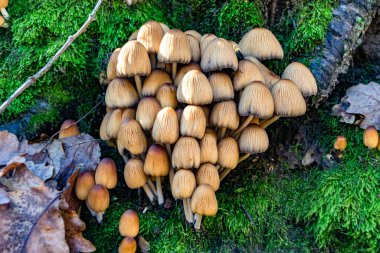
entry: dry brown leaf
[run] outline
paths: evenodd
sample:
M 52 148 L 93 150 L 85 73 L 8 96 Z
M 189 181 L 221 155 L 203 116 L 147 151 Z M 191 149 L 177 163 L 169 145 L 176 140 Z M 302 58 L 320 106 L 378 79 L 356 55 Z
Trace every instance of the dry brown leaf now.
M 19 142 L 16 135 L 12 134 L 5 130 L 6 131 L 0 131 L 0 165 L 4 165 L 8 163 L 8 162 L 12 157 L 17 156 L 19 147 Z
M 72 210 L 78 213 L 81 205 L 81 202 L 77 197 L 75 193 L 75 189 L 74 187 L 76 178 L 80 171 L 80 169 L 79 169 L 72 175 L 71 175 L 67 182 L 66 186 L 66 190 L 62 193 L 61 199 L 65 201 L 67 203 L 69 210 Z

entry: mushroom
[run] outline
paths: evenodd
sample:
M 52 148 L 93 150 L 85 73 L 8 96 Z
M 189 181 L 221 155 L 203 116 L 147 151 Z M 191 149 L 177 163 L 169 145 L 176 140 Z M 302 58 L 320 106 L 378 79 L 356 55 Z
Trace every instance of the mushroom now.
M 79 129 L 75 121 L 71 119 L 67 119 L 62 123 L 59 134 L 59 139 L 66 138 L 79 135 L 80 133 Z
M 191 35 L 187 35 L 188 40 L 190 45 L 191 53 L 191 61 L 194 62 L 199 62 L 199 61 L 201 57 L 200 47 L 199 42 L 196 38 Z
M 172 83 L 172 80 L 169 75 L 165 71 L 161 70 L 153 70 L 149 76 L 145 79 L 142 90 L 142 96 L 146 97 L 147 96 L 155 96 L 157 91 L 160 87 L 166 83 Z
M 226 129 L 236 130 L 239 126 L 239 117 L 236 106 L 235 102 L 232 100 L 228 100 L 230 101 L 224 101 L 216 103 L 213 108 L 211 112 L 210 121 L 211 125 L 215 126 L 215 127 L 219 128 L 218 133 L 218 139 L 220 139 L 224 137 L 226 132 Z
M 203 137 L 206 127 L 206 118 L 202 108 L 202 107 L 199 106 L 189 105 L 184 108 L 184 109 L 181 116 L 180 125 L 180 132 L 182 136 L 188 136 L 200 139 Z
M 187 72 L 180 83 L 177 89 L 177 97 L 178 101 L 183 103 L 195 105 L 203 105 L 212 103 L 213 96 L 212 89 L 210 84 L 207 78 L 201 71 L 197 70 L 192 70 Z
M 226 40 L 221 38 L 217 38 L 210 43 L 202 54 L 200 65 L 203 72 L 209 72 L 218 70 L 220 71 L 226 68 L 230 68 L 235 72 L 238 68 L 238 60 L 236 55 L 230 43 Z
M 84 170 L 86 171 L 82 171 L 77 177 L 75 183 L 75 191 L 76 195 L 79 200 L 86 200 L 88 196 L 88 194 L 90 190 L 95 184 L 94 172 L 91 170 Z
M 140 124 L 144 130 L 150 131 L 153 127 L 153 125 L 157 115 L 161 108 L 159 102 L 153 97 L 147 97 L 142 99 L 139 103 L 137 107 L 136 114 L 136 119 Z
M 164 32 L 161 25 L 157 22 L 151 20 L 142 25 L 137 35 L 137 41 L 141 43 L 146 49 L 149 54 L 151 65 L 154 70 L 156 63 L 156 58 L 155 54 L 157 54 L 160 46 L 160 44 L 164 35 Z
M 192 137 L 180 137 L 174 147 L 172 157 L 172 164 L 173 168 L 182 169 L 187 169 L 198 168 L 200 164 L 200 148 L 198 143 L 196 139 Z
M 102 185 L 98 184 L 95 184 L 90 190 L 87 198 L 86 203 L 89 209 L 93 216 L 96 216 L 97 221 L 101 224 L 103 217 L 105 210 L 109 207 L 109 203 L 110 199 L 108 190 Z
M 124 160 L 127 161 L 126 157 L 123 154 L 124 149 L 127 149 L 130 153 L 134 155 L 138 155 L 142 154 L 146 151 L 147 147 L 147 140 L 145 135 L 139 123 L 133 119 L 125 121 L 121 124 L 118 134 L 117 139 L 117 145 L 119 153 L 123 156 Z
M 194 174 L 189 170 L 181 169 L 176 172 L 173 178 L 173 181 L 171 186 L 172 192 L 173 197 L 176 199 L 181 199 L 183 200 L 183 204 L 185 216 L 186 220 L 190 223 L 193 223 L 193 215 L 191 211 L 190 204 L 190 199 L 196 187 L 196 182 Z
M 177 108 L 178 104 L 178 102 L 176 96 L 176 86 L 175 86 L 172 84 L 163 84 L 158 90 L 156 94 L 156 98 L 159 102 L 162 108 L 167 107 Z
M 120 77 L 129 77 L 133 76 L 135 80 L 136 87 L 139 95 L 141 98 L 141 93 L 142 87 L 141 80 L 140 76 L 148 76 L 151 72 L 151 66 L 147 50 L 145 48 L 142 44 L 137 41 L 129 41 L 122 47 L 118 57 L 117 66 L 117 75 Z
M 234 99 L 234 90 L 231 79 L 230 78 L 226 73 L 220 72 L 216 72 L 212 74 L 211 74 L 208 79 L 210 83 L 213 93 L 213 101 L 215 102 Z
M 120 52 L 121 48 L 118 48 L 114 50 L 110 57 L 109 62 L 108 60 L 107 71 L 107 79 L 110 81 L 116 78 L 117 76 L 116 70 L 117 66 L 117 62 L 118 56 Z
M 115 162 L 112 159 L 108 158 L 103 158 L 98 165 L 95 174 L 95 180 L 96 184 L 100 184 L 104 186 L 108 189 L 112 189 L 116 187 L 117 183 L 117 170 Z
M 259 69 L 263 76 L 265 81 L 264 83 L 267 87 L 271 89 L 281 78 L 273 72 L 270 70 L 258 60 L 255 58 L 250 56 L 246 56 L 245 59 L 255 64 Z
M 200 45 L 201 55 L 202 57 L 204 53 L 209 44 L 213 41 L 218 38 L 216 35 L 212 34 L 205 34 L 201 37 L 200 41 Z
M 129 108 L 134 106 L 138 103 L 139 99 L 139 97 L 134 87 L 133 86 L 127 79 L 123 78 L 114 78 L 110 83 L 107 88 L 105 98 L 106 105 L 111 108 Z
M 159 111 L 156 117 L 156 119 L 153 126 L 152 132 L 152 136 L 154 140 L 158 143 L 167 144 L 169 144 L 169 150 L 170 148 L 170 144 L 174 144 L 177 140 L 179 135 L 179 125 L 176 111 L 171 107 L 165 107 Z
M 132 238 L 137 236 L 139 232 L 139 219 L 138 215 L 134 210 L 130 209 L 127 209 L 122 215 L 119 222 L 119 230 L 120 234 L 124 237 L 127 236 Z
M 165 24 L 161 22 L 159 22 L 160 25 L 165 35 L 169 30 L 171 29 Z
M 265 130 L 261 127 L 255 124 L 253 124 L 244 129 L 238 140 L 239 148 L 241 153 L 245 153 L 246 154 L 241 157 L 240 156 L 239 162 L 240 162 L 246 159 L 252 154 L 256 154 L 265 152 L 268 149 L 269 145 L 269 138 Z
M 137 244 L 134 238 L 128 237 L 127 235 L 122 241 L 118 249 L 118 253 L 135 253 L 137 249 Z
M 119 109 L 116 109 L 112 111 L 107 122 L 106 129 L 106 135 L 111 139 L 116 139 L 122 120 L 123 110 Z
M 7 21 L 1 16 L 0 17 L 0 27 L 5 28 L 9 28 L 9 24 L 5 22 Z
M 198 215 L 198 217 L 194 226 L 195 229 L 199 230 L 201 225 L 202 217 L 203 215 L 208 216 L 215 216 L 218 210 L 218 205 L 214 190 L 213 189 L 210 185 L 206 184 L 202 184 L 197 187 L 194 192 L 191 199 L 191 208 L 192 212 Z
M 9 0 L 0 0 L 0 10 L 4 19 L 9 19 L 10 17 L 8 13 L 5 8 L 9 7 L 8 6 Z M 1 19 L 0 22 L 1 24 Z
M 371 149 L 371 148 L 375 148 L 377 147 L 379 142 L 379 138 L 377 130 L 374 126 L 371 125 L 366 128 L 363 135 L 363 141 L 365 146 Z
M 219 189 L 220 184 L 220 180 L 218 171 L 216 167 L 213 164 L 209 163 L 205 163 L 200 166 L 196 173 L 196 182 L 198 186 L 203 184 L 207 184 L 211 186 L 215 192 Z
M 238 91 L 242 90 L 250 84 L 256 81 L 260 82 L 265 83 L 265 81 L 264 77 L 259 68 L 255 64 L 250 61 L 246 60 L 240 60 L 238 64 L 238 69 L 235 74 L 233 78 L 233 82 L 234 90 Z
M 112 109 L 111 111 L 107 112 L 102 121 L 100 126 L 99 133 L 100 139 L 104 141 L 108 141 L 111 140 L 111 137 L 107 135 L 107 127 L 109 119 L 113 111 Z
M 200 66 L 196 63 L 191 63 L 186 65 L 185 65 L 180 68 L 177 74 L 175 79 L 174 80 L 174 84 L 177 88 L 178 87 L 183 78 L 189 71 L 193 70 L 197 70 L 201 71 L 201 70 Z
M 202 35 L 196 31 L 194 30 L 188 30 L 184 32 L 187 36 L 188 35 L 192 36 L 199 42 L 200 42 Z
M 204 135 L 200 141 L 199 146 L 200 144 L 200 154 L 201 152 L 200 160 L 200 164 L 209 163 L 216 164 L 218 159 L 217 138 L 216 133 L 211 129 L 207 128 Z
M 341 151 L 344 151 L 347 146 L 347 141 L 345 137 L 343 136 L 338 136 L 335 141 L 334 144 L 334 149 Z
M 306 97 L 316 95 L 318 90 L 316 81 L 313 75 L 309 69 L 304 65 L 302 63 L 296 62 L 292 62 L 294 63 L 289 64 L 284 71 L 281 77 L 283 79 L 288 79 L 292 81 L 301 91 L 303 96 Z
M 222 171 L 220 175 L 220 181 L 222 181 L 228 174 L 231 170 L 235 169 L 238 163 L 239 159 L 239 147 L 237 142 L 234 138 L 230 137 L 227 137 L 223 139 L 218 143 L 218 163 L 220 166 L 219 170 Z

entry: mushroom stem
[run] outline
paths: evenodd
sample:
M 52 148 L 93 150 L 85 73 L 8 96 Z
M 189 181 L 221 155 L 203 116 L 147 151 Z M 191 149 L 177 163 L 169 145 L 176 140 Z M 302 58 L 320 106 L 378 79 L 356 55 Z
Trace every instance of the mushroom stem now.
M 149 188 L 145 183 L 142 187 L 149 199 L 153 204 L 154 196 L 154 195 L 150 188 Z
M 278 116 L 275 116 L 271 117 L 272 118 L 266 120 L 259 125 L 264 129 L 265 129 L 270 125 L 276 121 L 281 117 Z
M 88 205 L 87 201 L 86 200 L 86 205 L 92 216 L 96 216 L 97 215 L 96 212 L 91 209 Z
M 220 181 L 222 181 L 229 173 L 232 169 L 227 168 L 226 167 L 220 175 Z
M 247 153 L 245 154 L 239 158 L 238 163 L 240 163 L 248 158 L 251 154 Z
M 134 76 L 136 87 L 138 93 L 140 98 L 142 97 L 142 86 L 141 79 L 139 75 L 135 75 L 137 76 Z
M 150 53 L 149 55 L 151 64 L 151 68 L 154 69 L 155 69 L 156 65 L 156 57 L 154 53 Z
M 185 197 L 183 200 L 183 205 L 185 216 L 187 222 L 192 223 L 193 223 L 193 219 L 192 216 L 190 216 L 189 208 L 187 203 L 187 199 Z
M 11 17 L 10 16 L 6 10 L 5 8 L 1 8 L 0 10 L 2 14 L 2 16 L 5 17 L 3 18 L 7 20 Z
M 172 63 L 172 79 L 174 80 L 176 76 L 177 70 L 177 63 Z
M 237 138 L 242 131 L 249 125 L 254 117 L 253 115 L 249 115 L 236 131 L 234 132 L 233 137 L 237 139 Z
M 223 139 L 226 133 L 227 128 L 225 127 L 221 127 L 223 128 L 219 128 L 218 131 L 218 140 L 222 139 L 222 137 Z
M 198 215 L 198 217 L 195 223 L 194 227 L 196 230 L 200 230 L 202 219 L 202 215 Z
M 147 181 L 150 188 L 155 196 L 157 196 L 157 193 L 156 188 L 152 181 L 149 179 Z
M 253 124 L 259 125 L 259 121 L 260 123 L 259 118 L 255 117 L 254 117 L 251 122 Z
M 164 203 L 164 199 L 162 191 L 161 182 L 161 178 L 162 177 L 158 176 L 156 178 L 157 195 L 158 200 L 158 204 L 161 205 Z
M 194 217 L 193 213 L 191 209 L 191 198 L 187 198 L 187 205 L 189 212 L 189 214 L 191 218 L 191 223 L 195 222 L 194 221 Z
M 103 216 L 105 212 L 97 212 L 96 214 L 96 218 L 98 222 L 98 223 L 102 223 L 103 217 Z

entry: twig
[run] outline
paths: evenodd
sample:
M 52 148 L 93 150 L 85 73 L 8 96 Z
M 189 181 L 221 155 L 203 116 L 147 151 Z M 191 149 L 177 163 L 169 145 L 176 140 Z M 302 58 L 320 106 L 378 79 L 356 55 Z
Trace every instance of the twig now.
M 87 28 L 92 22 L 96 20 L 96 14 L 102 4 L 103 0 L 98 0 L 98 1 L 88 18 L 78 31 L 73 35 L 69 36 L 66 42 L 46 65 L 35 74 L 27 79 L 4 103 L 0 107 L 0 114 L 2 114 L 7 107 L 25 90 L 33 84 L 36 83 L 37 79 L 41 77 L 46 74 L 57 60 L 80 35 L 85 32 Z
M 247 217 L 253 226 L 254 226 L 254 223 L 252 218 L 242 203 L 241 206 L 241 207 Z

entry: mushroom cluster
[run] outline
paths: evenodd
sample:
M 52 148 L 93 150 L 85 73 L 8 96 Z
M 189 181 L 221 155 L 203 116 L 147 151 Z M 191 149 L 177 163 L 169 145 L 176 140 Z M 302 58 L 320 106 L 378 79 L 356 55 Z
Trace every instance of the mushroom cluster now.
M 283 59 L 283 49 L 271 31 L 263 28 L 255 28 L 245 34 L 239 43 L 220 38 L 213 34 L 200 34 L 193 30 L 183 32 L 177 29 L 171 29 L 163 23 L 148 21 L 137 31 L 131 35 L 127 43 L 112 53 L 107 68 L 108 85 L 105 97 L 107 112 L 100 126 L 100 138 L 112 145 L 116 145 L 125 162 L 124 176 L 128 187 L 132 189 L 142 188 L 153 204 L 156 198 L 159 205 L 164 204 L 163 183 L 170 182 L 171 195 L 176 199 L 182 199 L 186 220 L 199 229 L 203 215 L 212 216 L 217 213 L 218 207 L 215 193 L 218 189 L 221 181 L 242 161 L 252 154 L 257 154 L 267 151 L 269 144 L 269 137 L 264 129 L 281 117 L 296 117 L 306 113 L 306 103 L 304 97 L 315 95 L 317 91 L 316 81 L 307 67 L 295 61 L 288 66 L 280 77 L 267 68 L 260 60 Z

